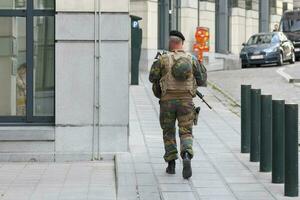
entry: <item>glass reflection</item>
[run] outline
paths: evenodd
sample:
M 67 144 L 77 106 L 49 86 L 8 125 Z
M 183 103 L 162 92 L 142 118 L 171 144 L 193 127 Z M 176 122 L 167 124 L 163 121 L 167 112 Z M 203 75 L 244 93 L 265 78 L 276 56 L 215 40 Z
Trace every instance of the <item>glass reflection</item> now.
M 25 9 L 26 7 L 26 0 L 0 0 L 0 9 Z
M 45 17 L 46 16 L 34 17 L 34 116 L 54 116 L 54 87 L 55 83 L 54 76 L 54 17 L 52 16 Z
M 26 46 L 26 22 L 25 18 L 21 17 L 0 17 L 0 36 L 0 92 L 0 116 L 24 116 L 26 113 Z
M 34 0 L 34 8 L 37 9 L 54 9 L 55 1 L 56 0 Z

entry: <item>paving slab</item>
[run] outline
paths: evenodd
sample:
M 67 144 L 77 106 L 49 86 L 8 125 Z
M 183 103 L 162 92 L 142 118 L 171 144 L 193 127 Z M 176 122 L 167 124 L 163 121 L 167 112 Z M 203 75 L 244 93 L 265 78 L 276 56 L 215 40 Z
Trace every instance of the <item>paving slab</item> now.
M 116 200 L 115 169 L 114 161 L 92 161 L 90 162 L 55 163 L 34 163 L 30 162 L 14 163 L 1 163 L 0 170 L 0 180 L 6 180 L 0 183 L 1 200 L 35 200 L 72 199 L 82 199 Z

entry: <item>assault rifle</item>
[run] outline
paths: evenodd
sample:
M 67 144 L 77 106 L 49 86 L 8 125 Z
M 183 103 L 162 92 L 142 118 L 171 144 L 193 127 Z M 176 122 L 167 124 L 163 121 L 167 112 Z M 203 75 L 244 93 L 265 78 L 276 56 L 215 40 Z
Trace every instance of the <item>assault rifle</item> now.
M 204 98 L 204 95 L 197 90 L 196 93 L 196 94 L 202 101 L 203 102 L 207 105 L 209 109 L 212 109 L 212 107 L 208 104 Z
M 162 53 L 158 51 L 155 57 L 155 59 L 157 59 L 164 54 L 168 53 L 165 51 L 162 52 L 164 53 Z

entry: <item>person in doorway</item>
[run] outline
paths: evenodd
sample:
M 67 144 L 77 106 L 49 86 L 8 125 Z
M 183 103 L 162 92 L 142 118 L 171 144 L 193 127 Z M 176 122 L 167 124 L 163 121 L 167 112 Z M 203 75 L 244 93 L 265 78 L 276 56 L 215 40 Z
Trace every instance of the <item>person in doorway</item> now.
M 178 152 L 176 142 L 176 129 L 175 125 L 177 119 L 178 122 L 180 141 L 180 155 L 183 160 L 183 170 L 182 172 L 183 178 L 187 179 L 192 176 L 191 160 L 193 157 L 193 139 L 192 130 L 194 118 L 194 106 L 193 99 L 196 95 L 197 86 L 202 86 L 206 84 L 207 75 L 205 67 L 199 63 L 196 57 L 184 51 L 183 46 L 185 38 L 181 32 L 177 31 L 171 31 L 169 39 L 169 52 L 162 55 L 153 64 L 149 76 L 149 81 L 153 84 L 153 88 L 159 88 L 160 92 L 155 94 L 160 100 L 160 124 L 163 131 L 163 138 L 165 151 L 164 158 L 168 165 L 165 171 L 169 174 L 175 174 L 175 160 L 178 159 Z
M 16 115 L 19 116 L 25 116 L 26 112 L 26 64 L 22 64 L 17 70 L 16 83 L 17 88 L 16 89 L 16 102 L 17 106 L 16 107 Z
M 276 23 L 274 26 L 273 32 L 278 32 L 279 30 L 279 25 Z

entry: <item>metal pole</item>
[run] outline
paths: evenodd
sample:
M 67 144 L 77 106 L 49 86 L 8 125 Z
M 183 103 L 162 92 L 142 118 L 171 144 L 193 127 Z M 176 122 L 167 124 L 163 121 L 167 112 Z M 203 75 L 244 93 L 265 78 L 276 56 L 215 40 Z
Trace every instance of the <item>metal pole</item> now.
M 261 143 L 260 150 L 260 171 L 263 172 L 270 172 L 272 169 L 272 96 L 270 95 L 261 95 L 261 135 L 260 139 Z
M 283 100 L 273 100 L 272 103 L 272 133 L 273 131 L 272 140 L 272 183 L 283 183 L 284 181 L 284 147 L 285 123 L 285 101 Z
M 250 131 L 251 125 L 251 85 L 241 85 L 241 153 L 249 153 L 250 151 L 250 139 L 251 129 Z
M 260 98 L 261 94 L 261 90 L 259 89 L 251 89 L 251 128 L 250 147 L 250 161 L 253 162 L 259 162 L 260 158 L 260 142 L 261 116 L 261 102 Z
M 298 105 L 296 104 L 288 104 L 286 105 L 285 106 L 285 138 L 285 184 L 284 186 L 285 196 L 288 196 L 293 197 L 298 196 Z

